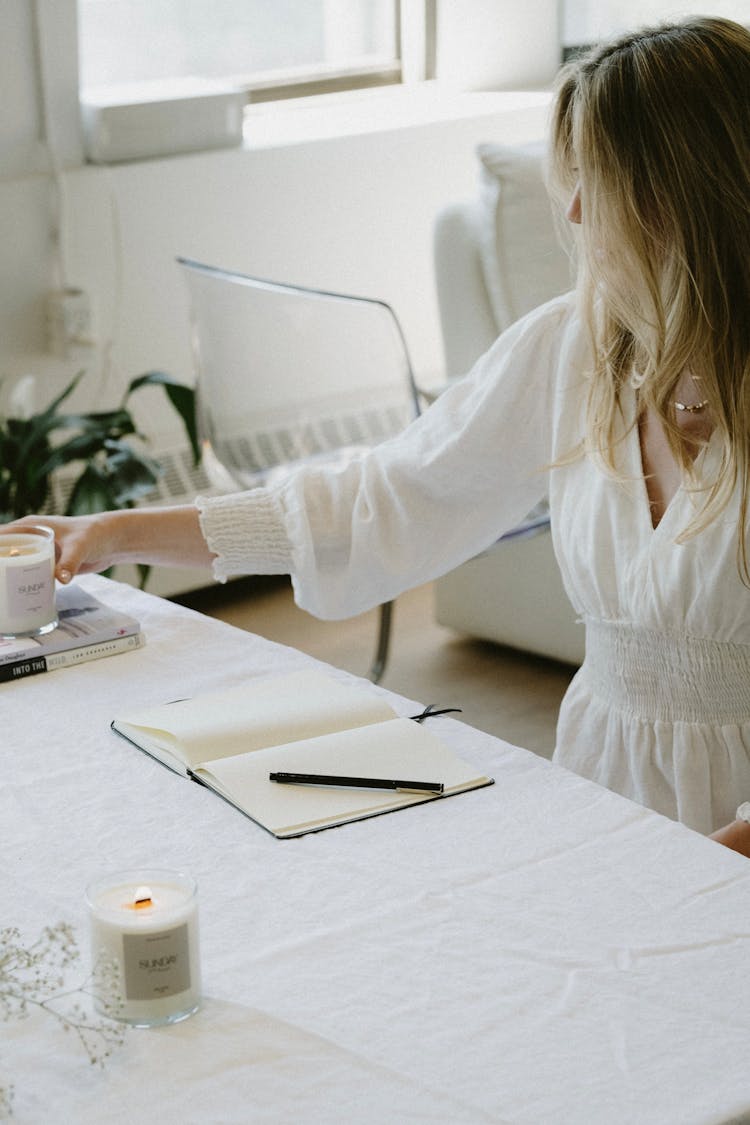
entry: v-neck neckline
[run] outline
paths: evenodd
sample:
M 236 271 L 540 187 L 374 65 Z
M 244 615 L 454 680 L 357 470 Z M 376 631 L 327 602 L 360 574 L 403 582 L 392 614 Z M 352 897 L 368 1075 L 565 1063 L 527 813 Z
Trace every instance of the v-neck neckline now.
M 666 504 L 658 523 L 654 524 L 652 510 L 652 505 L 648 490 L 645 471 L 638 413 L 637 392 L 633 389 L 630 395 L 630 417 L 625 421 L 630 429 L 629 438 L 633 452 L 633 459 L 639 494 L 638 510 L 642 510 L 647 532 L 650 538 L 658 536 L 662 528 L 670 519 L 673 513 L 680 505 L 685 492 L 685 482 L 683 478 Z M 703 466 L 714 439 L 715 427 L 706 444 L 698 452 L 694 460 L 697 471 Z

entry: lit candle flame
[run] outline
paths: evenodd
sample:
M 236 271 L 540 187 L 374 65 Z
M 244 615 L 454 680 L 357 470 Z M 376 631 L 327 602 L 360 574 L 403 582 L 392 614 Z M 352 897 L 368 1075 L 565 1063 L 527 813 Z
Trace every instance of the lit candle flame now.
M 153 905 L 153 902 L 150 888 L 147 886 L 140 886 L 135 891 L 133 903 L 133 908 L 136 910 L 147 908 Z

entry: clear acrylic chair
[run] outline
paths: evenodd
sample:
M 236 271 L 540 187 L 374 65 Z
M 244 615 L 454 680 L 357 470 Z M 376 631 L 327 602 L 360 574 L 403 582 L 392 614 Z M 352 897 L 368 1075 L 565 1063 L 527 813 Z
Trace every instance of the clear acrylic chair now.
M 205 470 L 213 485 L 228 492 L 270 483 L 304 462 L 340 462 L 358 455 L 401 430 L 419 413 L 419 397 L 402 329 L 392 309 L 383 301 L 322 291 L 265 280 L 183 258 L 177 259 L 188 286 L 200 432 Z M 376 683 L 382 677 L 388 655 L 393 604 L 381 605 L 376 653 L 368 676 Z

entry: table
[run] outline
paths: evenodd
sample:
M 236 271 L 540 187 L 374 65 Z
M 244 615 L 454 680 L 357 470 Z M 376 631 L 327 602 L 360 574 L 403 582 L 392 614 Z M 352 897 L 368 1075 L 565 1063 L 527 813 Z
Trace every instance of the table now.
M 103 1067 L 91 1066 L 76 1040 L 43 1011 L 0 1025 L 0 1084 L 14 1083 L 14 1121 L 61 1125 L 285 1123 L 392 1122 L 683 1125 L 750 1120 L 750 865 L 744 858 L 543 760 L 448 717 L 434 719 L 430 728 L 497 780 L 494 787 L 292 840 L 278 841 L 211 794 L 165 769 L 109 731 L 109 719 L 125 704 L 151 704 L 317 663 L 300 653 L 98 576 L 80 579 L 95 595 L 140 617 L 148 638 L 142 650 L 0 686 L 2 867 L 0 925 L 16 924 L 29 939 L 61 919 L 72 924 L 87 958 L 86 883 L 101 873 L 139 865 L 183 868 L 198 878 L 205 1004 L 199 1013 L 175 1027 L 129 1031 Z M 424 702 L 460 706 L 460 699 L 412 701 L 384 692 L 401 714 Z

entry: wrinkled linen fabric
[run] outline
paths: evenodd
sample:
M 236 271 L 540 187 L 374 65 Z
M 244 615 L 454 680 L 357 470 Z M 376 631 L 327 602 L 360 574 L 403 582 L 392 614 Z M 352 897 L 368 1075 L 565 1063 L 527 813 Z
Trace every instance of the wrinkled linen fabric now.
M 534 310 L 504 333 L 468 376 L 454 384 L 409 429 L 360 458 L 336 469 L 303 468 L 275 487 L 197 501 L 203 532 L 216 558 L 213 571 L 220 580 L 243 573 L 291 573 L 298 605 L 325 619 L 352 616 L 444 573 L 493 544 L 548 494 L 555 550 L 569 597 L 587 630 L 587 658 L 572 683 L 560 710 L 555 760 L 578 773 L 706 834 L 732 819 L 739 801 L 750 799 L 750 591 L 742 584 L 737 564 L 738 495 L 719 518 L 697 536 L 677 543 L 702 497 L 688 483 L 679 489 L 654 529 L 642 470 L 634 391 L 625 392 L 617 451 L 619 480 L 586 455 L 559 463 L 581 442 L 590 357 L 588 338 L 571 293 Z M 711 480 L 721 453 L 716 433 L 695 464 L 699 479 Z
M 432 732 L 496 784 L 292 840 L 278 840 L 203 787 L 175 774 L 110 730 L 111 719 L 122 712 L 315 667 L 361 689 L 364 682 L 257 635 L 95 574 L 75 579 L 100 600 L 138 618 L 148 642 L 141 649 L 0 685 L 2 775 L 0 789 L 2 926 L 17 926 L 26 945 L 59 920 L 70 924 L 82 957 L 67 967 L 61 990 L 84 988 L 59 1001 L 62 1009 L 78 1001 L 90 1013 L 86 884 L 103 874 L 143 865 L 189 871 L 198 880 L 203 1004 L 195 1016 L 172 1026 L 129 1031 L 102 1066 L 92 1066 L 80 1040 L 47 1011 L 30 1004 L 28 1017 L 0 1021 L 0 1091 L 14 1086 L 12 1122 L 22 1125 L 338 1125 L 709 1125 L 750 1122 L 749 865 L 746 858 L 543 759 L 445 715 L 429 720 Z M 424 704 L 369 685 L 401 715 L 415 714 Z

